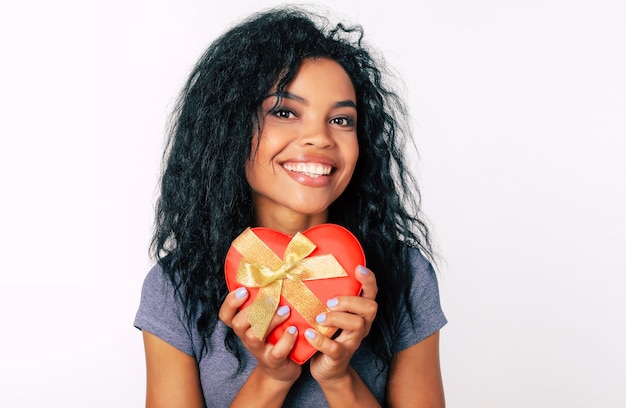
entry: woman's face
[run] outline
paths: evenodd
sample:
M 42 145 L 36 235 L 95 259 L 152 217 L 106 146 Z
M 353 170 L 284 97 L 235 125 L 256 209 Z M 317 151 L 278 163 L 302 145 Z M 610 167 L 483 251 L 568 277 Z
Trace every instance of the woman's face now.
M 279 96 L 274 92 L 266 97 L 262 105 L 261 118 L 261 132 L 253 138 L 252 152 L 246 168 L 247 179 L 253 191 L 257 220 L 264 215 L 273 214 L 277 217 L 305 215 L 326 218 L 328 206 L 344 192 L 352 176 L 359 154 L 356 126 L 357 116 L 355 91 L 349 76 L 339 64 L 328 58 L 304 60 L 294 78 Z

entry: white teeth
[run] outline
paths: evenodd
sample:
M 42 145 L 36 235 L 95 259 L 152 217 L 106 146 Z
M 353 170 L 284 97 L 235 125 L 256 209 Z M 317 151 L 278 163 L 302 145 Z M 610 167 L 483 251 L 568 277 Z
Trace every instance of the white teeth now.
M 312 178 L 316 178 L 322 175 L 329 175 L 333 167 L 317 163 L 302 163 L 300 162 L 295 164 L 293 163 L 286 163 L 283 165 L 286 169 L 290 171 L 304 174 Z

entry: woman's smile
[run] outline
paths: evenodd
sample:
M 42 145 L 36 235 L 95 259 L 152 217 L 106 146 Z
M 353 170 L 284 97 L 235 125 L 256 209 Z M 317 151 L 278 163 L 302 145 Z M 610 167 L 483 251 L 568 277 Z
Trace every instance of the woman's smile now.
M 328 158 L 319 157 L 317 158 L 309 156 L 310 157 L 303 157 L 286 161 L 282 163 L 282 167 L 286 170 L 288 175 L 292 177 L 295 181 L 303 185 L 311 187 L 322 187 L 330 184 L 332 175 L 335 168 L 334 165 L 334 161 Z
M 330 166 L 318 163 L 290 163 L 284 163 L 283 167 L 289 171 L 295 173 L 303 174 L 311 178 L 317 178 L 321 176 L 329 176 L 333 168 Z

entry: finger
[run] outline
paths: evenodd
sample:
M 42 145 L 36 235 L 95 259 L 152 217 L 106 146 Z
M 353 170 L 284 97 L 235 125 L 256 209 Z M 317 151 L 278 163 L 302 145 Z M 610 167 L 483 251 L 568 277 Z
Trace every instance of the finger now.
M 331 312 L 329 313 L 325 313 L 319 314 L 316 318 L 316 322 L 319 326 L 330 327 L 335 327 L 340 329 L 344 332 L 349 331 L 355 331 L 361 333 L 368 323 L 364 317 L 355 314 L 342 312 Z
M 266 331 L 265 336 L 271 332 L 279 325 L 289 318 L 291 311 L 290 307 L 286 305 L 278 307 Z
M 269 354 L 272 359 L 276 361 L 281 361 L 287 358 L 289 354 L 293 348 L 296 342 L 298 336 L 298 332 L 296 326 L 289 326 L 271 350 Z
M 231 320 L 231 327 L 236 334 L 243 340 L 247 332 L 251 330 L 251 325 L 248 318 L 248 315 L 250 307 L 248 306 L 237 313 Z
M 326 337 L 314 329 L 310 328 L 307 328 L 304 333 L 304 338 L 316 349 L 329 357 L 333 359 L 340 359 L 341 348 L 340 344 Z
M 376 315 L 378 306 L 375 300 L 357 296 L 340 296 L 328 300 L 326 304 L 329 310 L 331 310 L 330 315 L 335 315 L 335 312 L 342 312 L 349 313 L 360 316 L 366 319 L 373 319 Z
M 264 334 L 263 339 L 270 333 L 279 325 L 289 318 L 291 309 L 286 305 L 278 307 Z M 246 333 L 246 338 L 258 338 L 259 333 L 253 328 Z M 247 314 L 246 317 L 246 323 L 249 328 L 250 324 L 247 318 Z M 244 311 L 248 311 L 247 307 Z M 238 315 L 235 319 L 239 319 Z
M 247 299 L 249 295 L 248 290 L 244 287 L 240 287 L 227 295 L 221 307 L 218 315 L 220 320 L 224 322 L 227 326 L 232 327 L 232 320 L 239 311 L 239 308 L 244 304 Z
M 374 273 L 370 270 L 364 266 L 360 265 L 356 267 L 355 276 L 357 280 L 362 284 L 361 296 L 365 298 L 371 299 L 375 299 L 377 292 L 377 285 Z

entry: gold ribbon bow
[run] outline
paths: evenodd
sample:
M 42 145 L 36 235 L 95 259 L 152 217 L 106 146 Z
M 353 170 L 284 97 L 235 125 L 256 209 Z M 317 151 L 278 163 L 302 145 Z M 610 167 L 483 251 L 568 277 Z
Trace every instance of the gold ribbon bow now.
M 302 281 L 308 280 L 347 276 L 347 274 L 332 254 L 307 257 L 316 247 L 314 243 L 305 236 L 298 232 L 290 241 L 285 251 L 283 261 L 248 227 L 242 234 L 233 241 L 232 245 L 243 257 L 240 262 L 235 280 L 245 286 L 259 288 L 257 295 L 251 306 L 248 319 L 258 338 L 262 340 L 277 309 L 281 294 L 304 318 L 308 322 L 323 334 L 330 333 L 333 329 L 316 325 L 315 318 L 318 314 L 327 311 L 326 307 Z

